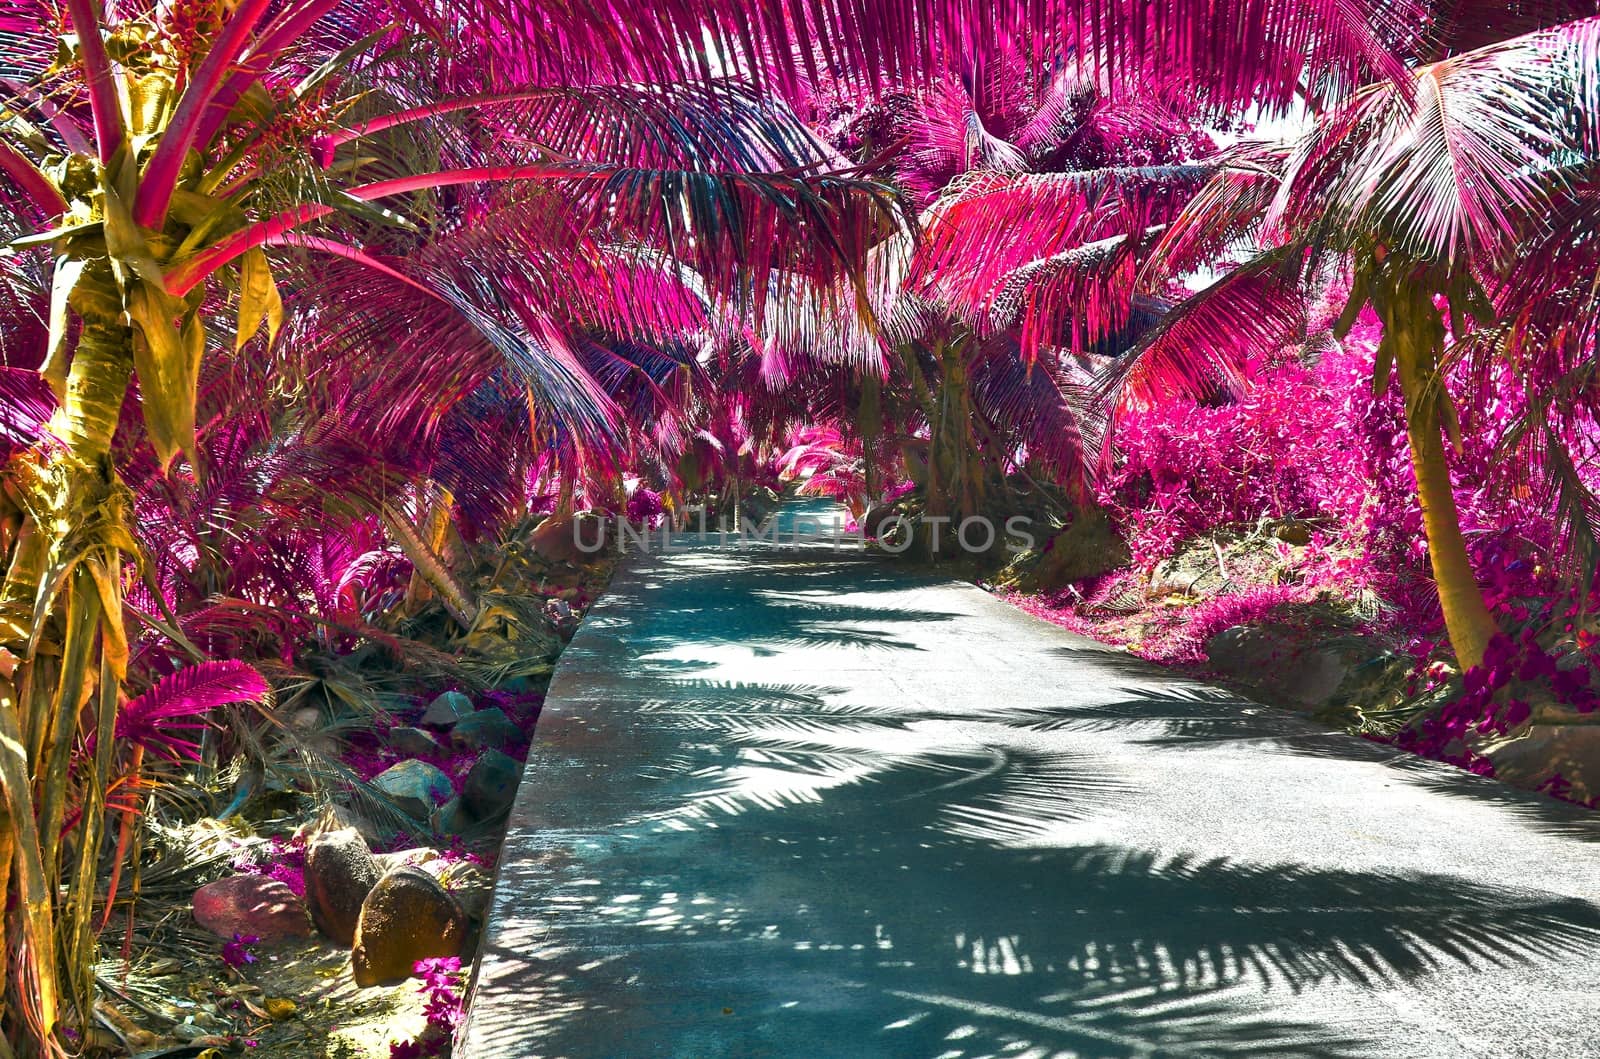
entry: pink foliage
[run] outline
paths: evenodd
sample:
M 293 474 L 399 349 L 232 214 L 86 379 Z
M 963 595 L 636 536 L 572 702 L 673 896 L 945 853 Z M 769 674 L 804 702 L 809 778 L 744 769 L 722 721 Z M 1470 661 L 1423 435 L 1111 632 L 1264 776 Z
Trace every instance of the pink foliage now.
M 200 732 L 208 726 L 210 713 L 219 707 L 237 702 L 258 701 L 266 697 L 271 689 L 265 678 L 251 666 L 239 661 L 207 661 L 181 670 L 160 680 L 155 687 L 127 703 L 118 713 L 115 732 L 117 738 L 143 746 L 148 752 L 178 759 L 198 760 L 199 745 L 178 733 Z
M 1312 370 L 1292 361 L 1272 369 L 1238 404 L 1208 406 L 1192 400 L 1178 400 L 1128 413 L 1117 428 L 1116 445 L 1127 455 L 1101 489 L 1101 500 L 1116 509 L 1137 563 L 1145 566 L 1170 553 L 1179 542 L 1226 525 L 1253 523 L 1263 517 L 1294 517 L 1335 521 L 1357 521 L 1369 491 L 1360 461 L 1361 442 L 1341 403 L 1347 385 L 1330 364 Z
M 1438 632 L 1440 623 L 1397 384 L 1376 395 L 1372 390 L 1374 336 L 1370 329 L 1325 352 L 1313 367 L 1291 359 L 1261 371 L 1252 389 L 1234 404 L 1209 404 L 1182 397 L 1130 412 L 1119 422 L 1115 442 L 1123 457 L 1099 491 L 1128 538 L 1136 566 L 1147 569 L 1186 540 L 1225 527 L 1249 526 L 1261 518 L 1310 520 L 1319 527 L 1300 562 L 1303 582 L 1372 590 L 1392 608 L 1393 627 L 1421 636 Z M 1542 560 L 1558 543 L 1546 499 L 1525 487 L 1499 450 L 1526 401 L 1510 373 L 1500 373 L 1488 386 L 1459 368 L 1450 379 L 1463 413 L 1462 449 L 1450 454 L 1463 533 L 1491 607 L 1557 590 L 1556 573 Z M 1585 442 L 1573 437 L 1574 451 L 1582 455 Z
M 306 892 L 305 871 L 305 848 L 303 839 L 286 840 L 271 837 L 264 848 L 236 861 L 233 867 L 238 874 L 263 876 L 284 883 L 298 896 L 303 898 Z

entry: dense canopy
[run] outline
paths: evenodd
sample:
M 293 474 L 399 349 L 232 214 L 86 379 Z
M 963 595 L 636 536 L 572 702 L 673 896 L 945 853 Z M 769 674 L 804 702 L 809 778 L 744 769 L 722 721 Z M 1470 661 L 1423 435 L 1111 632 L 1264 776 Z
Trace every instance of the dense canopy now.
M 1450 0 L 474 0 L 10 0 L 0 15 L 0 495 L 0 784 L 7 795 L 0 886 L 9 889 L 4 1031 L 19 1055 L 75 1053 L 94 1012 L 101 928 L 123 910 L 147 820 L 233 768 L 315 792 L 374 791 L 360 768 L 298 728 L 368 731 L 399 697 L 541 677 L 575 614 L 531 561 L 583 565 L 565 544 L 584 511 L 652 525 L 741 524 L 759 491 L 789 487 L 838 499 L 869 537 L 893 520 L 912 556 L 937 561 L 936 520 L 1022 515 L 1044 525 L 1039 552 L 978 556 L 979 577 L 1041 594 L 1029 605 L 1170 662 L 1203 664 L 1210 634 L 1296 607 L 1322 606 L 1403 661 L 1392 687 L 1339 720 L 1364 733 L 1489 772 L 1501 739 L 1583 723 L 1597 702 L 1589 622 L 1600 524 L 1596 297 L 1600 287 L 1600 23 L 1595 3 Z M 1196 546 L 1224 585 L 1130 622 Z M 1589 772 L 1534 769 L 1518 780 L 1585 802 L 1600 795 L 1600 763 Z M 1223 554 L 1240 540 L 1277 542 L 1265 566 Z

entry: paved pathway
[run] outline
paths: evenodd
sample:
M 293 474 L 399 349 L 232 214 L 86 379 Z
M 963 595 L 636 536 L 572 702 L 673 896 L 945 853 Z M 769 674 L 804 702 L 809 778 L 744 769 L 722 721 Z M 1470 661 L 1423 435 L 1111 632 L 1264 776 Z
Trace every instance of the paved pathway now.
M 859 555 L 758 544 L 633 558 L 562 656 L 511 822 L 462 1051 L 470 1059 L 526 1057 L 1042 1057 L 1049 1056 L 1600 1057 L 1600 823 L 1574 810 L 1344 736 L 1169 675 L 1021 614 L 972 587 Z

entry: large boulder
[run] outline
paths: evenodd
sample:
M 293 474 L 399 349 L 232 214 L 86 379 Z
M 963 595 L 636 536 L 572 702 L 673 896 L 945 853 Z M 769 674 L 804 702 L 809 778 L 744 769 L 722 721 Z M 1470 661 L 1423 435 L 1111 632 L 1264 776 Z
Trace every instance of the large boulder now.
M 201 926 L 221 938 L 230 939 L 237 935 L 254 936 L 263 944 L 270 945 L 312 936 L 313 928 L 305 906 L 291 888 L 282 881 L 259 875 L 235 875 L 201 886 L 193 896 L 193 915 Z
M 566 563 L 576 566 L 581 566 L 593 560 L 596 552 L 601 551 L 601 542 L 615 546 L 616 526 L 605 516 L 592 512 L 582 512 L 576 515 L 554 515 L 545 519 L 533 530 L 528 539 L 529 547 L 542 558 L 551 563 Z
M 1513 738 L 1494 741 L 1486 751 L 1495 768 L 1495 777 L 1526 789 L 1541 789 L 1573 801 L 1586 802 L 1600 795 L 1600 728 L 1589 722 L 1590 715 L 1566 713 L 1564 724 L 1530 724 Z M 1544 712 L 1560 715 L 1567 712 L 1546 705 Z
M 451 727 L 461 718 L 475 711 L 472 700 L 466 695 L 458 691 L 446 691 L 436 697 L 431 701 L 420 719 L 420 724 L 438 727 Z
M 1059 590 L 1074 582 L 1101 575 L 1126 565 L 1130 560 L 1130 551 L 1105 510 L 1096 508 L 1081 513 L 1065 528 L 1043 543 L 1038 561 L 1021 580 L 1021 587 L 1031 591 L 1050 592 Z M 1045 527 L 1036 524 L 1026 527 L 1030 535 L 1043 533 Z
M 523 768 L 522 764 L 515 759 L 497 750 L 489 749 L 479 755 L 463 780 L 461 799 L 466 809 L 477 819 L 488 820 L 497 818 L 508 811 L 513 803 Z
M 1205 647 L 1210 667 L 1217 672 L 1258 689 L 1276 702 L 1304 709 L 1316 709 L 1332 701 L 1349 674 L 1350 666 L 1338 650 L 1308 640 L 1306 632 L 1274 625 L 1239 625 L 1226 628 L 1208 638 Z
M 1306 620 L 1269 621 L 1256 625 L 1231 626 L 1211 636 L 1205 645 L 1212 670 L 1258 691 L 1268 701 L 1334 718 L 1356 712 L 1371 712 L 1396 705 L 1403 699 L 1406 682 L 1415 660 L 1376 637 L 1314 613 Z
M 352 944 L 362 904 L 381 876 L 379 866 L 366 842 L 355 829 L 342 829 L 315 835 L 307 844 L 305 865 L 306 899 L 314 925 L 328 938 L 346 946 Z
M 435 834 L 444 837 L 460 836 L 475 827 L 478 822 L 476 818 L 466 807 L 462 798 L 458 796 L 445 803 L 434 811 L 430 823 Z
M 358 919 L 352 955 L 354 981 L 361 987 L 401 981 L 411 976 L 415 962 L 430 958 L 459 956 L 469 929 L 466 915 L 460 904 L 432 875 L 418 868 L 402 867 L 383 877 L 366 898 Z
M 447 800 L 454 792 L 449 777 L 436 766 L 420 760 L 412 759 L 396 763 L 372 779 L 373 785 L 394 801 L 397 807 L 415 820 L 424 821 L 429 818 L 435 806 Z
M 523 734 L 520 728 L 501 710 L 496 707 L 477 711 L 462 718 L 450 732 L 451 745 L 459 749 L 480 750 L 491 748 L 502 749 L 521 740 Z

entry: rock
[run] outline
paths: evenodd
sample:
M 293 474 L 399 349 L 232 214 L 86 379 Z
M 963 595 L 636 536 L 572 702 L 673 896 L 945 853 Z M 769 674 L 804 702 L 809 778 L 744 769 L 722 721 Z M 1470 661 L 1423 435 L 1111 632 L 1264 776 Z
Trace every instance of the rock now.
M 566 563 L 580 567 L 588 562 L 607 545 L 615 546 L 616 528 L 608 518 L 593 512 L 582 512 L 575 516 L 552 516 L 545 519 L 529 536 L 529 547 L 542 558 L 552 563 Z
M 312 936 L 313 928 L 305 907 L 288 885 L 278 880 L 256 875 L 235 875 L 201 886 L 193 896 L 193 914 L 201 926 L 221 938 L 232 939 L 236 934 L 257 937 L 262 944 L 270 945 Z
M 419 960 L 460 955 L 467 933 L 467 916 L 458 902 L 431 874 L 416 868 L 404 867 L 391 872 L 379 881 L 362 906 L 351 956 L 355 983 L 361 987 L 401 981 L 411 976 L 413 965 Z
M 479 755 L 464 779 L 461 797 L 466 809 L 480 820 L 494 819 L 509 811 L 515 796 L 523 766 L 515 759 L 497 750 L 489 749 Z
M 1275 537 L 1291 545 L 1300 546 L 1308 544 L 1311 538 L 1311 524 L 1300 520 L 1286 520 L 1273 528 L 1273 533 Z
M 430 817 L 435 806 L 448 799 L 454 792 L 448 776 L 435 766 L 417 759 L 410 759 L 395 764 L 374 778 L 372 782 L 375 787 L 390 797 L 402 811 L 416 820 L 423 821 Z
M 362 904 L 381 876 L 379 867 L 367 844 L 355 829 L 342 829 L 318 834 L 307 844 L 305 865 L 306 899 L 314 925 L 328 938 L 346 946 L 352 944 Z
M 460 719 L 450 733 L 451 744 L 458 749 L 482 750 L 488 748 L 502 749 L 521 740 L 523 731 L 498 707 L 476 711 Z
M 1585 802 L 1600 794 L 1600 728 L 1588 723 L 1531 724 L 1515 738 L 1499 741 L 1486 751 L 1494 765 L 1496 778 L 1526 789 L 1542 789 L 1570 800 Z M 1570 719 L 1585 723 L 1587 716 L 1572 714 Z
M 1175 559 L 1165 558 L 1156 563 L 1152 569 L 1147 592 L 1151 598 L 1176 595 L 1185 596 L 1192 594 L 1199 581 L 1208 576 L 1210 572 L 1202 570 L 1198 573 L 1183 570 Z
M 470 698 L 459 691 L 447 691 L 434 698 L 427 707 L 420 720 L 421 724 L 440 727 L 448 727 L 454 724 L 461 718 L 474 712 L 474 707 Z
M 1213 635 L 1206 643 L 1207 660 L 1214 670 L 1263 691 L 1269 697 L 1295 707 L 1314 709 L 1331 703 L 1350 671 L 1350 666 L 1338 650 L 1304 641 L 1305 634 L 1274 625 L 1241 626 L 1227 628 Z
M 430 821 L 433 831 L 439 836 L 456 836 L 462 834 L 476 825 L 478 821 L 466 807 L 462 797 L 455 797 L 436 809 Z
M 445 872 L 446 864 L 438 850 L 427 846 L 421 846 L 383 854 L 376 854 L 375 859 L 379 864 L 380 876 L 385 876 L 402 867 L 413 867 L 418 868 L 437 878 Z
M 1065 528 L 1043 543 L 1038 560 L 1019 580 L 1019 586 L 1028 591 L 1049 592 L 1059 590 L 1072 583 L 1109 572 L 1127 564 L 1131 560 L 1128 549 L 1108 515 L 1102 509 L 1094 509 L 1080 514 Z M 1042 535 L 1047 527 L 1029 524 L 1025 529 L 1031 535 Z
M 410 757 L 422 757 L 441 753 L 443 749 L 431 733 L 417 727 L 398 727 L 390 731 L 386 737 L 386 743 L 392 750 Z

